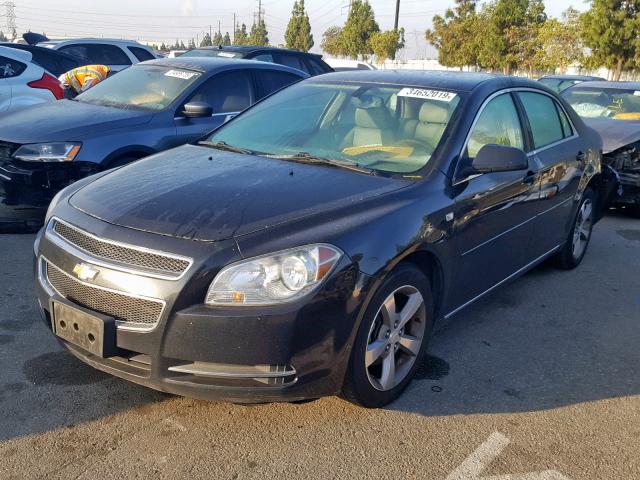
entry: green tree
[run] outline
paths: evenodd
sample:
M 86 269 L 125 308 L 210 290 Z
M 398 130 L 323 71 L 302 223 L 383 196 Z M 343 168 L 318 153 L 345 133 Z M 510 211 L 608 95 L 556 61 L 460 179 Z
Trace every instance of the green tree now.
M 249 43 L 252 45 L 261 46 L 268 46 L 269 44 L 268 33 L 264 19 L 260 18 L 256 24 L 255 22 L 252 26 L 249 39 Z
M 404 29 L 399 30 L 391 30 L 383 32 L 377 32 L 371 35 L 369 42 L 371 50 L 375 54 L 378 63 L 383 64 L 385 60 L 394 58 L 398 49 L 402 48 L 404 41 L 403 43 Z
M 311 32 L 311 27 L 308 15 L 305 9 L 304 0 L 295 1 L 293 6 L 292 15 L 287 27 L 285 35 L 285 39 L 286 47 L 302 51 L 307 52 L 313 47 L 314 43 L 313 36 Z
M 442 65 L 452 67 L 474 66 L 478 64 L 478 43 L 480 33 L 478 29 L 479 25 L 476 0 L 455 0 L 456 6 L 446 10 L 444 17 L 437 15 L 433 18 L 433 28 L 426 31 L 426 39 L 437 48 L 439 61 Z
M 344 46 L 342 40 L 342 27 L 332 26 L 334 27 L 330 27 L 324 32 L 322 40 L 321 45 L 322 50 L 329 55 L 338 56 L 344 55 L 345 51 Z
M 196 48 L 196 43 L 194 38 L 191 38 L 188 43 L 188 49 L 192 49 Z
M 200 43 L 200 47 L 203 47 L 212 46 L 212 41 L 211 37 L 209 33 L 206 33 Z
M 247 32 L 247 28 L 245 24 L 243 23 L 240 27 L 236 27 L 236 29 L 234 39 L 234 45 L 248 45 L 249 43 L 249 36 Z
M 223 44 L 223 37 L 221 33 L 220 32 L 216 32 L 213 37 L 212 41 L 212 45 L 214 46 L 218 46 Z
M 540 54 L 542 47 L 540 30 L 547 20 L 543 0 L 529 0 L 525 14 L 524 21 L 519 25 L 514 25 L 508 28 L 505 33 L 508 48 L 505 60 L 509 69 L 518 69 L 525 70 L 530 78 L 533 78 L 534 72 L 539 70 L 544 69 L 544 59 Z
M 592 0 L 590 9 L 580 16 L 580 26 L 581 36 L 585 45 L 590 48 L 591 53 L 586 60 L 589 65 L 593 67 L 605 66 L 613 71 L 613 81 L 619 80 L 623 71 L 634 67 L 639 54 L 638 45 L 638 39 L 640 35 L 640 0 Z
M 349 56 L 356 59 L 360 54 L 363 58 L 372 53 L 369 41 L 370 37 L 375 33 L 380 31 L 379 26 L 376 21 L 372 7 L 367 0 L 352 0 L 349 14 L 341 35 L 341 41 L 345 53 Z
M 163 41 L 162 44 L 160 46 L 160 51 L 162 51 L 163 52 L 168 50 L 168 49 L 165 43 Z
M 0 32 L 0 42 L 7 42 L 8 40 L 4 33 L 1 30 Z
M 227 46 L 231 45 L 231 39 L 229 33 L 230 32 L 225 32 L 225 34 L 222 39 L 222 45 Z
M 583 56 L 583 45 L 580 37 L 579 20 L 579 12 L 570 6 L 562 15 L 561 19 L 549 19 L 539 28 L 539 37 L 541 48 L 537 53 L 538 59 L 538 63 L 542 65 L 544 70 L 551 71 L 559 70 L 562 74 L 566 73 L 569 66 L 574 63 L 581 61 Z

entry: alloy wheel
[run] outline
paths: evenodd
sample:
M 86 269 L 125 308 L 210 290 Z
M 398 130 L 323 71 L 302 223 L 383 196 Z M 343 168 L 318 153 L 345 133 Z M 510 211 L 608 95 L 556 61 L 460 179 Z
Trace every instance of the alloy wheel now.
M 593 204 L 590 199 L 586 199 L 581 206 L 577 216 L 573 234 L 572 251 L 574 258 L 579 259 L 585 251 L 590 238 L 593 220 Z
M 397 289 L 388 296 L 380 307 L 370 328 L 365 356 L 365 367 L 369 381 L 374 388 L 381 391 L 391 390 L 403 381 L 409 373 L 421 348 L 425 332 L 426 320 L 426 309 L 424 300 L 419 290 L 412 286 L 406 285 Z

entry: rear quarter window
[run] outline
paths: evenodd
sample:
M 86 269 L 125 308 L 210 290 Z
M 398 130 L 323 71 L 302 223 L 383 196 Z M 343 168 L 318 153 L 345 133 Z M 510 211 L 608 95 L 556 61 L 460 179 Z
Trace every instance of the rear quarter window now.
M 155 59 L 155 57 L 152 53 L 145 49 L 140 47 L 128 46 L 128 49 L 140 62 Z
M 5 57 L 0 56 L 0 78 L 12 78 L 16 77 L 20 75 L 24 72 L 27 67 L 27 65 L 21 62 Z

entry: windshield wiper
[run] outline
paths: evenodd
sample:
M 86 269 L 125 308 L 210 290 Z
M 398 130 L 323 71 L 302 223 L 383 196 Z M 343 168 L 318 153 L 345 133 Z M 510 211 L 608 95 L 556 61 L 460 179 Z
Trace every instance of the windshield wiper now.
M 199 144 L 212 148 L 230 152 L 251 155 L 257 154 L 258 153 L 252 150 L 234 146 L 230 145 L 223 141 L 214 142 L 204 141 L 200 141 Z
M 307 152 L 300 152 L 292 155 L 264 155 L 270 158 L 274 158 L 289 161 L 308 164 L 321 164 L 355 171 L 371 175 L 376 175 L 376 170 L 361 166 L 361 165 L 354 161 L 341 159 L 330 159 L 313 155 Z

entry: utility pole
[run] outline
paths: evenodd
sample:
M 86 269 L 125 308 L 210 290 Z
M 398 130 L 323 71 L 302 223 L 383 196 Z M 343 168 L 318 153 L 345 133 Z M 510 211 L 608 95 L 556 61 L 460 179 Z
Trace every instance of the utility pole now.
M 218 28 L 219 26 L 218 31 L 219 35 L 221 36 L 221 22 L 219 19 L 218 24 Z
M 394 30 L 397 31 L 398 29 L 399 21 L 400 1 L 401 0 L 396 0 L 396 9 L 395 13 Z
M 212 30 L 212 26 L 210 23 L 209 34 L 209 40 L 211 44 L 212 46 L 213 44 Z
M 236 42 L 236 13 L 234 13 L 233 16 L 233 44 L 237 43 Z
M 17 31 L 15 19 L 16 19 L 15 12 L 15 5 L 12 1 L 8 1 L 3 4 L 6 8 L 6 17 L 7 33 L 11 36 L 11 40 L 15 40 L 17 36 Z

